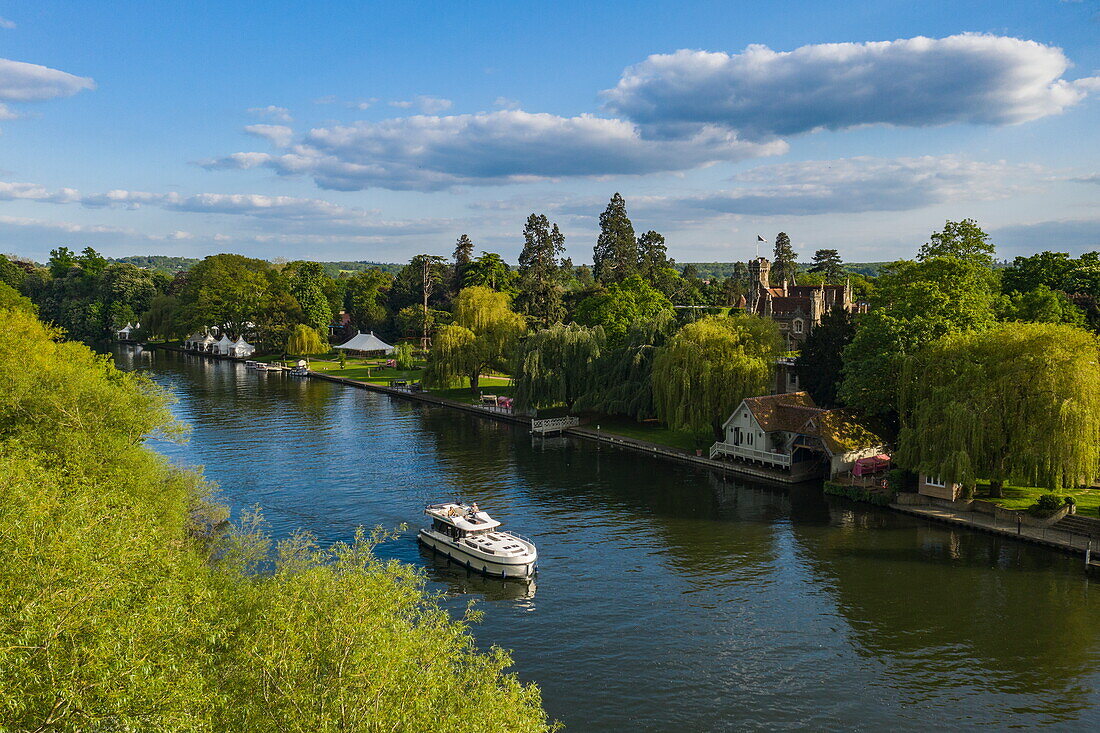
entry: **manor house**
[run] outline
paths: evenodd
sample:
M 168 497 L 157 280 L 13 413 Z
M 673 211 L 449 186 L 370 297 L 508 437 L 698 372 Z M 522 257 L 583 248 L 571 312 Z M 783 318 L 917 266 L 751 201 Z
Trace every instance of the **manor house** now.
M 776 321 L 789 350 L 799 350 L 813 327 L 819 324 L 826 313 L 834 307 L 840 307 L 850 313 L 866 311 L 866 305 L 855 302 L 850 283 L 842 285 L 798 286 L 784 280 L 779 288 L 770 285 L 770 261 L 762 256 L 748 262 L 750 289 L 748 295 L 741 298 L 740 305 L 746 312 L 770 318 Z

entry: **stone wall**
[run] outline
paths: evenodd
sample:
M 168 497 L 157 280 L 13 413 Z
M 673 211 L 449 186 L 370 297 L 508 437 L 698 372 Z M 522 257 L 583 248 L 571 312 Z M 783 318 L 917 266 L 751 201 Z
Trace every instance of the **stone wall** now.
M 894 503 L 909 506 L 928 506 L 939 507 L 957 512 L 974 512 L 994 517 L 997 521 L 1009 524 L 1019 524 L 1030 527 L 1045 528 L 1055 524 L 1071 512 L 1070 505 L 1065 505 L 1047 517 L 1037 517 L 1028 512 L 1005 509 L 987 501 L 961 499 L 953 501 L 910 492 L 902 492 L 896 495 Z

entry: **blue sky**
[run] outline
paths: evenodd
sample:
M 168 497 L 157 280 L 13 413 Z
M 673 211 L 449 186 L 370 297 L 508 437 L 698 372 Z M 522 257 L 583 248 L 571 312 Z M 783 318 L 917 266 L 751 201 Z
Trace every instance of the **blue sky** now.
M 957 2 L 249 3 L 48 2 L 0 3 L 0 250 L 44 259 L 55 245 L 92 246 L 112 256 L 153 253 L 196 256 L 227 250 L 263 257 L 399 261 L 419 252 L 448 254 L 460 233 L 514 261 L 527 214 L 544 212 L 563 227 L 570 256 L 588 262 L 600 212 L 613 191 L 623 192 L 636 228 L 665 233 L 671 254 L 681 261 L 730 261 L 752 257 L 756 235 L 786 231 L 806 258 L 820 247 L 836 248 L 850 261 L 908 257 L 944 220 L 972 216 L 991 232 L 1004 258 L 1048 248 L 1076 253 L 1100 247 L 1100 1 Z

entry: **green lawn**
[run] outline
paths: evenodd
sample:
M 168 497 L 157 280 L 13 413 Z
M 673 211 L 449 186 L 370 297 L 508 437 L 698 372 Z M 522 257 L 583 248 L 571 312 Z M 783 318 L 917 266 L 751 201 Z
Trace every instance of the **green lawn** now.
M 509 379 L 497 377 L 484 377 L 479 380 L 478 392 L 472 392 L 468 386 L 446 389 L 428 390 L 429 393 L 446 399 L 469 404 L 481 404 L 479 393 L 484 394 L 511 397 L 514 391 Z
M 384 367 L 386 359 L 348 359 L 343 370 L 337 360 L 327 357 L 310 359 L 310 369 L 316 371 L 365 382 L 386 386 L 391 379 L 404 379 L 410 381 L 417 381 L 422 377 L 424 363 L 420 361 L 416 362 L 416 368 L 412 370 L 400 370 Z
M 655 421 L 649 421 L 642 423 L 620 416 L 602 416 L 593 418 L 586 427 L 594 429 L 598 426 L 601 431 L 693 452 L 698 448 L 705 449 L 709 447 L 709 443 L 689 432 L 673 430 Z
M 416 364 L 417 368 L 412 370 L 400 370 L 384 367 L 385 359 L 348 359 L 344 368 L 340 368 L 339 362 L 328 358 L 311 358 L 310 363 L 311 370 L 386 387 L 394 379 L 403 379 L 411 382 L 420 380 L 423 375 L 424 362 L 419 360 Z M 512 396 L 511 379 L 506 375 L 482 376 L 479 382 L 479 393 Z M 475 404 L 480 402 L 479 394 L 469 391 L 468 380 L 464 380 L 464 385 L 454 388 L 428 391 L 432 394 L 460 402 Z
M 1005 495 L 1001 498 L 992 498 L 988 496 L 989 481 L 979 480 L 977 484 L 977 490 L 975 498 L 991 502 L 1006 509 L 1017 510 L 1027 509 L 1038 500 L 1039 496 L 1048 493 L 1059 493 L 1072 496 L 1077 500 L 1077 512 L 1083 515 L 1094 517 L 1100 512 L 1100 489 L 1083 489 L 1061 492 L 1052 492 L 1048 489 L 1035 487 L 1022 487 L 1009 485 L 1004 487 L 1001 492 Z

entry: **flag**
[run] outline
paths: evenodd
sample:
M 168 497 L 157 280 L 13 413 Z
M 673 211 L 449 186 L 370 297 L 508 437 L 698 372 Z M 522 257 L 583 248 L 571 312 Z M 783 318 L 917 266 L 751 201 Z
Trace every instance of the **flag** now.
M 762 236 L 758 235 L 757 240 L 759 242 L 765 242 L 768 240 L 765 240 Z

